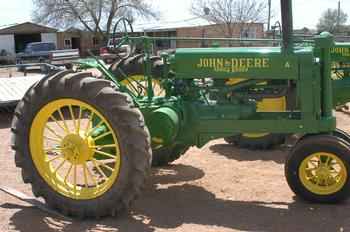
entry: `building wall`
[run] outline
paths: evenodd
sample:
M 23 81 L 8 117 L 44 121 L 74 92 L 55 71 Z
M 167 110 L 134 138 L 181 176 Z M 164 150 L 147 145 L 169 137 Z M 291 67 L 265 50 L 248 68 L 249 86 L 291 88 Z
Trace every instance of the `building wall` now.
M 210 38 L 223 38 L 227 37 L 225 31 L 227 30 L 221 25 L 210 25 L 206 26 L 181 28 L 177 28 L 177 37 L 189 37 Z M 200 41 L 180 41 L 176 44 L 178 48 L 203 47 L 211 46 L 212 42 Z M 250 36 L 258 39 L 264 37 L 264 29 L 263 24 L 250 24 L 250 25 L 242 28 L 249 28 L 248 32 L 254 32 L 255 36 Z M 233 25 L 233 34 L 232 38 L 241 38 L 241 25 Z M 227 42 L 220 42 L 221 46 L 242 46 L 241 42 L 231 42 L 230 44 Z M 253 33 L 247 33 L 250 35 Z
M 41 41 L 43 42 L 47 42 L 54 43 L 56 46 L 57 48 L 57 34 L 55 33 L 41 33 Z
M 91 50 L 94 54 L 98 50 L 100 46 L 103 46 L 100 44 L 94 44 L 94 36 L 93 34 L 89 32 L 82 31 L 76 30 L 78 31 L 73 31 L 59 32 L 57 36 L 57 45 L 58 49 L 71 49 L 72 47 L 72 39 L 77 37 L 80 41 L 80 52 L 81 56 L 88 56 L 88 50 Z M 70 45 L 67 44 L 68 41 L 70 41 Z
M 15 47 L 14 36 L 13 34 L 11 35 L 0 35 L 0 51 L 3 50 L 3 49 L 12 54 L 15 54 Z

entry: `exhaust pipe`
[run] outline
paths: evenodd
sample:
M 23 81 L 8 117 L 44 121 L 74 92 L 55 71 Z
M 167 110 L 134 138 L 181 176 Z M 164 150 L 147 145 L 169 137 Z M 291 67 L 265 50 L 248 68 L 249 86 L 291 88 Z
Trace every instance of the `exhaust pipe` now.
M 283 47 L 284 52 L 292 53 L 293 51 L 294 44 L 293 43 L 293 17 L 292 4 L 292 0 L 281 0 L 281 9 L 282 27 Z

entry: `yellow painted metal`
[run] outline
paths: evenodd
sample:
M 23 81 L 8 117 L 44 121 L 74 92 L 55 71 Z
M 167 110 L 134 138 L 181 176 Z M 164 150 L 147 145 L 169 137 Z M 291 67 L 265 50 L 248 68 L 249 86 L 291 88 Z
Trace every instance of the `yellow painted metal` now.
M 260 112 L 281 112 L 285 111 L 287 107 L 286 104 L 286 97 L 282 97 L 278 98 L 267 98 L 257 103 L 257 111 Z M 269 133 L 246 133 L 242 134 L 243 137 L 250 138 L 254 139 L 263 137 L 269 135 Z M 248 79 L 242 78 L 231 78 L 227 80 L 225 84 L 228 85 L 234 85 L 247 80 Z M 259 83 L 262 85 L 266 84 L 266 82 L 262 82 L 264 83 Z
M 96 108 L 91 105 L 76 99 L 61 99 L 50 102 L 41 109 L 35 117 L 31 125 L 29 141 L 30 151 L 33 161 L 37 170 L 40 175 L 53 190 L 62 195 L 69 198 L 81 200 L 95 199 L 108 191 L 118 178 L 121 164 L 121 156 L 117 136 L 107 119 Z M 113 144 L 104 144 L 96 143 L 101 137 L 95 138 L 91 136 L 92 131 L 97 128 L 92 128 L 92 119 L 99 119 L 107 129 L 106 135 L 111 136 L 113 140 Z M 97 160 L 93 156 L 97 153 L 106 158 Z M 73 110 L 78 111 L 76 115 Z M 102 150 L 108 148 L 108 151 Z
M 148 81 L 146 77 L 142 75 L 133 75 L 128 77 L 122 81 L 120 82 L 124 85 L 137 96 L 147 96 L 147 91 Z M 154 92 L 154 96 L 165 96 L 165 90 L 161 85 L 159 81 L 159 80 L 152 79 L 153 90 Z
M 281 112 L 285 111 L 287 107 L 286 102 L 286 97 L 281 97 L 279 98 L 268 98 L 264 99 L 257 104 L 257 111 L 260 112 Z M 269 135 L 269 133 L 246 133 L 241 135 L 244 137 L 249 138 L 260 138 Z
M 305 187 L 307 189 L 311 192 L 318 195 L 328 195 L 333 194 L 341 190 L 346 183 L 348 176 L 346 167 L 343 161 L 336 155 L 331 153 L 325 152 L 318 152 L 310 155 L 303 160 L 299 168 L 298 174 L 301 182 Z
M 234 85 L 244 81 L 248 79 L 242 78 L 231 78 L 227 80 L 225 84 L 228 85 Z

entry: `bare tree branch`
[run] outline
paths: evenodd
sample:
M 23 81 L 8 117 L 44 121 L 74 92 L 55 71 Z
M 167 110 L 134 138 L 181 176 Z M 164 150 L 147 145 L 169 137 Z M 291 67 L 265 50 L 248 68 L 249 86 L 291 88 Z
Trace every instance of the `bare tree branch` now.
M 339 17 L 338 14 L 338 10 L 336 9 L 327 9 L 322 15 L 320 19 L 319 18 L 319 22 L 317 25 L 318 32 L 327 31 L 331 33 L 339 33 L 344 31 L 346 22 L 347 22 L 348 16 L 345 12 L 341 10 Z
M 252 23 L 262 23 L 266 21 L 267 17 L 267 5 L 266 1 L 258 0 L 192 0 L 192 8 L 191 10 L 193 14 L 206 20 L 209 22 L 217 24 L 222 25 L 222 32 L 228 37 L 233 37 L 235 32 L 235 27 L 239 27 L 241 34 L 244 29 L 249 28 Z M 206 9 L 206 14 L 205 15 L 205 10 Z
M 33 0 L 34 6 L 33 17 L 34 21 L 62 28 L 66 28 L 80 25 L 87 30 L 95 34 L 101 38 L 107 39 L 110 34 L 113 27 L 113 23 L 120 17 L 124 16 L 131 17 L 137 16 L 144 17 L 157 17 L 158 14 L 146 0 Z

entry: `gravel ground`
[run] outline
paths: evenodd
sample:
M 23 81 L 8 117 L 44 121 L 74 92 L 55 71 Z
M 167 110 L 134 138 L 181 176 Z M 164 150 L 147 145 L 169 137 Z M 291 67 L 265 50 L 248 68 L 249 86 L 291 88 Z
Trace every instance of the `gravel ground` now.
M 262 152 L 236 149 L 220 139 L 207 144 L 203 149 L 192 148 L 180 159 L 170 166 L 154 170 L 143 196 L 137 201 L 129 214 L 122 215 L 118 218 L 107 218 L 102 220 L 78 221 L 68 221 L 53 217 L 42 211 L 5 194 L 0 192 L 0 231 L 46 232 L 57 231 L 128 231 L 132 232 L 145 231 L 206 231 L 293 231 L 346 231 L 350 230 L 349 214 L 345 212 L 350 209 L 349 201 L 339 205 L 327 205 L 309 204 L 296 199 L 287 184 L 284 177 L 283 164 L 287 152 L 282 149 Z M 14 165 L 13 152 L 9 149 L 11 115 L 2 113 L 0 117 L 0 185 L 6 185 L 31 195 L 30 187 L 22 183 L 20 172 Z M 338 116 L 340 128 L 350 131 L 349 116 L 339 113 Z

